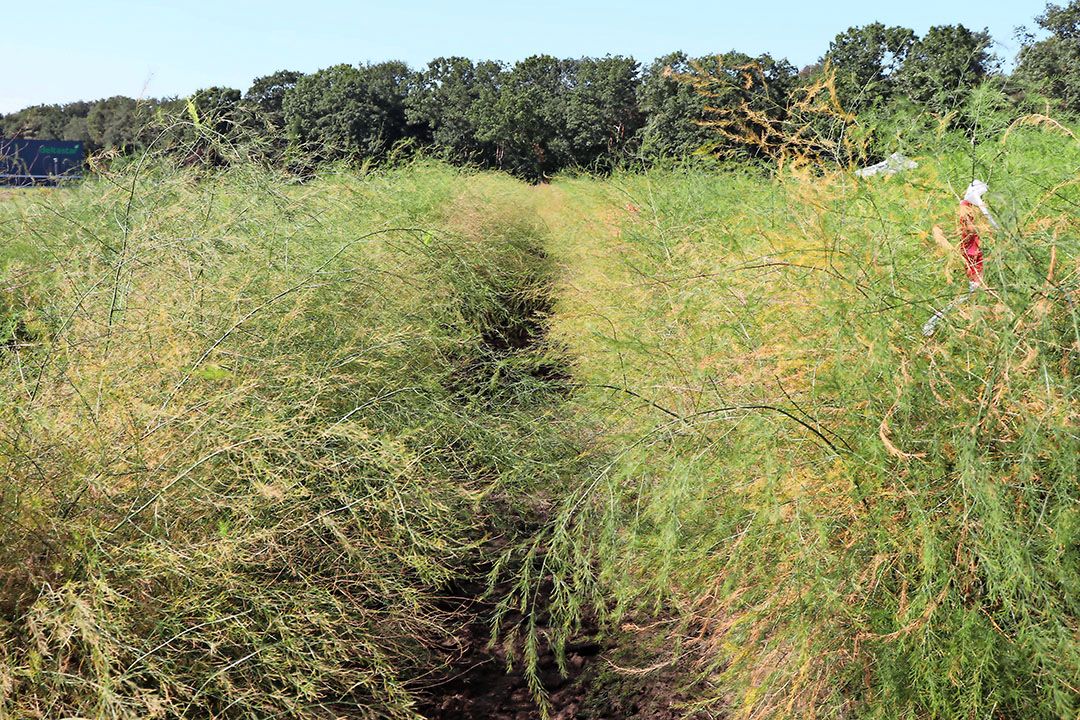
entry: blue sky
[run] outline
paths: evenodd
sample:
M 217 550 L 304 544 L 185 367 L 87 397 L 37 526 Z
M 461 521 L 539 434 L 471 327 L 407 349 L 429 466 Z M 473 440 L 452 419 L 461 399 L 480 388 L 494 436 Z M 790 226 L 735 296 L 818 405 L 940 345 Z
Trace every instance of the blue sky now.
M 0 86 L 0 112 L 9 112 L 28 105 L 123 95 L 142 97 L 186 95 L 201 87 L 224 85 L 245 89 L 253 78 L 281 69 L 311 71 L 334 64 L 399 59 L 417 67 L 442 54 L 512 61 L 540 52 L 567 57 L 628 53 L 643 62 L 679 48 L 695 55 L 735 49 L 751 54 L 768 52 L 802 66 L 817 60 L 837 31 L 875 21 L 910 27 L 921 33 L 934 24 L 962 23 L 975 29 L 988 28 L 998 42 L 997 53 L 1008 60 L 1015 54 L 1014 27 L 1031 21 L 1045 7 L 1045 0 L 991 0 L 960 2 L 939 0 L 849 1 L 698 2 L 549 0 L 545 2 L 456 1 L 348 2 L 344 0 L 258 1 L 59 0 L 42 4 L 13 0 L 1 15 L 7 68 Z

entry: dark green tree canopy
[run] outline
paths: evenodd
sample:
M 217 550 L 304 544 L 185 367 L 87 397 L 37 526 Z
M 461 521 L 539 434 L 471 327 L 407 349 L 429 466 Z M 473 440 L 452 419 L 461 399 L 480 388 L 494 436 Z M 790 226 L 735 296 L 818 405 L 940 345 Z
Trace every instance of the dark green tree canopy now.
M 287 69 L 254 79 L 246 92 L 224 87 L 205 88 L 190 98 L 138 101 L 118 96 L 99 101 L 33 106 L 0 117 L 0 133 L 9 136 L 84 140 L 90 149 L 137 150 L 151 139 L 182 154 L 228 162 L 234 151 L 213 156 L 209 135 L 199 131 L 209 127 L 241 154 L 309 170 L 318 161 L 341 158 L 384 158 L 396 147 L 421 147 L 453 161 L 500 168 L 535 181 L 571 166 L 605 173 L 630 159 L 648 161 L 708 151 L 722 157 L 773 157 L 764 147 L 780 147 L 790 135 L 850 138 L 836 127 L 839 116 L 819 81 L 829 67 L 842 108 L 860 115 L 862 145 L 878 141 L 894 118 L 899 118 L 892 136 L 926 127 L 927 111 L 956 125 L 968 125 L 976 113 L 977 98 L 994 96 L 1011 113 L 1020 94 L 1004 95 L 1002 87 L 1023 89 L 1029 98 L 1055 100 L 1063 110 L 1080 114 L 1080 0 L 1065 5 L 1049 4 L 1037 20 L 1041 36 L 1023 35 L 1014 82 L 972 97 L 980 83 L 1001 79 L 988 33 L 956 25 L 935 26 L 919 39 L 911 29 L 876 23 L 852 27 L 836 35 L 819 61 L 798 72 L 786 60 L 734 51 L 694 58 L 680 51 L 661 57 L 644 68 L 631 57 L 563 59 L 537 54 L 513 65 L 455 57 L 438 57 L 416 73 L 401 61 L 362 65 L 339 64 L 308 75 Z
M 1019 56 L 1016 77 L 1034 89 L 1057 101 L 1065 111 L 1080 115 L 1080 0 L 1073 0 L 1065 7 L 1049 3 L 1044 13 L 1036 19 L 1038 26 L 1049 34 L 1048 38 L 1037 41 L 1030 34 L 1025 37 Z
M 739 132 L 755 132 L 756 122 L 746 110 L 761 118 L 780 121 L 784 116 L 787 100 L 798 78 L 798 70 L 785 60 L 777 60 L 766 54 L 754 57 L 735 51 L 693 59 L 679 52 L 657 60 L 646 73 L 639 95 L 640 108 L 648 117 L 642 133 L 642 151 L 648 156 L 673 156 L 686 155 L 705 148 L 725 154 L 732 150 L 745 151 L 743 143 L 721 136 L 708 123 L 725 123 L 730 119 Z
M 294 87 L 285 94 L 283 110 L 290 139 L 299 146 L 322 158 L 370 155 L 381 156 L 397 142 L 407 136 L 405 113 L 405 93 L 412 74 L 403 63 L 389 62 L 357 68 L 346 64 L 336 65 L 298 79 Z
M 23 109 L 5 116 L 3 120 L 3 135 L 10 137 L 38 138 L 59 137 L 66 122 L 63 106 L 59 105 L 38 105 Z
M 499 166 L 528 178 L 538 180 L 557 169 L 573 163 L 572 147 L 567 128 L 567 104 L 577 61 L 559 59 L 545 55 L 536 55 L 519 62 L 504 76 L 496 98 L 491 103 L 487 98 L 478 105 L 478 139 L 496 146 L 496 160 Z
M 86 118 L 88 136 L 92 144 L 98 148 L 114 148 L 124 152 L 130 152 L 145 144 L 148 123 L 151 118 L 151 109 L 149 104 L 141 104 L 132 98 L 121 96 L 115 96 L 95 103 Z
M 834 37 L 822 61 L 828 62 L 835 74 L 837 94 L 844 108 L 854 112 L 889 101 L 895 90 L 895 78 L 915 41 L 915 33 L 910 29 L 902 27 L 888 27 L 879 22 L 864 26 L 850 28 Z
M 1067 6 L 1060 6 L 1052 3 L 1048 4 L 1043 14 L 1036 19 L 1039 26 L 1055 37 L 1065 40 L 1080 40 L 1080 1 L 1072 0 Z
M 361 139 L 369 129 L 360 118 L 370 103 L 370 97 L 359 69 L 349 64 L 340 64 L 319 71 L 299 79 L 293 89 L 286 94 L 283 103 L 283 111 L 290 140 L 301 147 L 314 149 L 323 157 L 339 157 L 360 152 Z
M 494 98 L 498 93 L 499 80 L 503 71 L 502 64 L 486 61 L 476 64 L 464 57 L 445 57 L 432 60 L 425 69 L 416 75 L 410 92 L 406 100 L 406 118 L 420 142 L 433 144 L 458 160 L 471 161 L 490 158 L 492 147 L 477 138 L 477 104 L 482 98 Z
M 32 106 L 4 116 L 0 116 L 0 135 L 7 137 L 19 137 L 45 139 L 52 138 L 90 142 L 86 124 L 86 118 L 94 104 L 83 100 L 61 105 L 56 104 Z
M 580 166 L 597 169 L 609 169 L 628 153 L 632 148 L 642 123 L 642 117 L 637 105 L 637 94 L 640 83 L 639 65 L 632 57 L 610 56 L 600 59 L 584 58 L 577 62 L 566 106 L 567 118 L 566 124 L 575 162 Z
M 676 76 L 692 73 L 691 57 L 680 51 L 658 58 L 645 71 L 638 93 L 638 106 L 645 119 L 640 135 L 640 148 L 646 156 L 653 157 L 686 155 L 708 143 L 713 137 L 713 133 L 697 123 L 705 119 L 706 100 L 686 83 L 679 81 Z
M 213 130 L 220 135 L 229 135 L 240 122 L 240 103 L 242 95 L 240 90 L 231 88 L 217 86 L 198 90 L 191 96 L 190 100 L 196 112 L 200 124 Z
M 969 96 L 972 89 L 995 71 L 998 65 L 997 59 L 990 51 L 992 40 L 987 31 L 975 32 L 961 25 L 932 26 L 927 34 L 913 43 L 898 76 L 899 87 L 910 99 L 934 112 L 943 114 L 961 107 Z
M 396 61 L 381 62 L 361 67 L 361 74 L 370 90 L 373 105 L 379 109 L 378 117 L 380 121 L 375 137 L 381 138 L 382 147 L 388 149 L 401 140 L 413 137 L 414 133 L 406 117 L 405 101 L 410 88 L 415 82 L 415 73 L 404 62 Z
M 243 105 L 249 124 L 256 128 L 264 128 L 275 134 L 284 130 L 285 124 L 283 105 L 286 93 L 294 87 L 303 74 L 297 71 L 283 70 L 272 74 L 256 78 L 243 96 Z

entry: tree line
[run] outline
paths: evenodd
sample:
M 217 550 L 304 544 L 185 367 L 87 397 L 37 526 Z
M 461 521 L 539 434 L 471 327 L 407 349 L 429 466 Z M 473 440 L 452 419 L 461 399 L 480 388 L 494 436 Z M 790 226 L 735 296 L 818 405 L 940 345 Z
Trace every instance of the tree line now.
M 247 90 L 212 86 L 186 98 L 140 100 L 119 96 L 97 101 L 34 106 L 0 117 L 0 131 L 4 136 L 82 140 L 91 151 L 114 150 L 127 154 L 155 144 L 198 155 L 209 150 L 198 139 L 207 133 L 229 140 L 254 139 L 264 157 L 276 161 L 311 163 L 339 159 L 382 158 L 400 148 L 424 148 L 457 162 L 502 169 L 534 181 L 568 166 L 603 172 L 627 161 L 683 156 L 705 147 L 719 154 L 754 154 L 757 150 L 730 134 L 720 139 L 708 119 L 735 107 L 753 108 L 757 122 L 783 121 L 799 92 L 827 78 L 831 95 L 845 111 L 858 114 L 927 113 L 957 127 L 971 121 L 964 113 L 974 88 L 990 83 L 1015 107 L 1050 105 L 1063 114 L 1080 115 L 1080 0 L 1063 7 L 1052 4 L 1035 20 L 1044 37 L 1024 32 L 1015 70 L 1004 75 L 989 34 L 959 25 L 936 26 L 920 37 L 908 28 L 871 24 L 839 32 L 818 62 L 800 70 L 784 59 L 731 52 L 696 59 L 677 51 L 643 66 L 629 56 L 564 59 L 539 54 L 513 64 L 456 57 L 437 58 L 418 70 L 396 61 L 359 65 L 340 64 L 308 74 L 285 70 L 255 79 Z M 692 80 L 707 75 L 707 86 Z

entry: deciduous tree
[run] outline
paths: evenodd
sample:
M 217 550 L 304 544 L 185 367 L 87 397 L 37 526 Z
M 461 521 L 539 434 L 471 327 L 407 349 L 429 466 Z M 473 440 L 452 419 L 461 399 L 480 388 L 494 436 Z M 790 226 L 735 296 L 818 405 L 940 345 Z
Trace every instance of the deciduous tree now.
M 567 127 L 567 101 L 577 61 L 562 60 L 546 55 L 531 56 L 518 63 L 506 74 L 494 98 L 486 98 L 478 104 L 478 139 L 495 145 L 497 164 L 509 171 L 532 180 L 541 180 L 544 176 L 570 164 L 573 159 Z
M 710 141 L 713 135 L 710 131 L 699 124 L 705 117 L 706 100 L 693 87 L 677 78 L 693 71 L 692 60 L 687 54 L 680 51 L 658 58 L 645 70 L 638 92 L 638 107 L 645 119 L 640 135 L 640 150 L 649 157 L 680 156 L 690 154 Z
M 478 118 L 482 116 L 475 105 L 483 99 L 490 101 L 497 97 L 500 77 L 504 68 L 498 63 L 485 61 L 475 64 L 465 57 L 443 57 L 431 61 L 425 69 L 416 75 L 406 101 L 406 118 L 421 142 L 429 142 L 452 158 L 462 161 L 494 162 L 493 146 L 478 139 Z
M 320 158 L 356 156 L 380 156 L 408 134 L 405 115 L 405 92 L 411 73 L 403 63 L 388 62 L 358 68 L 347 64 L 336 65 L 298 79 L 295 86 L 285 94 L 283 108 L 288 134 L 293 143 Z
M 567 120 L 566 125 L 575 162 L 580 166 L 602 170 L 610 169 L 631 149 L 642 123 L 636 95 L 640 84 L 639 65 L 632 57 L 610 56 L 603 58 L 585 58 L 577 62 L 566 104 Z
M 149 116 L 146 106 L 142 106 L 134 99 L 123 96 L 115 96 L 94 103 L 87 116 L 87 132 L 93 145 L 99 148 L 111 148 L 126 152 L 134 151 L 145 142 L 145 130 Z
M 282 70 L 269 75 L 256 78 L 244 95 L 243 102 L 247 123 L 255 129 L 264 131 L 274 136 L 282 133 L 285 128 L 285 121 L 283 105 L 285 96 L 304 74 L 296 71 Z
M 932 26 L 927 34 L 913 43 L 899 73 L 898 80 L 900 88 L 915 102 L 923 105 L 933 112 L 942 114 L 959 109 L 966 101 L 972 89 L 997 69 L 997 60 L 990 50 L 992 40 L 987 31 L 975 32 L 961 25 Z
M 1044 12 L 1036 20 L 1039 27 L 1049 33 L 1049 37 L 1037 42 L 1031 34 L 1024 35 L 1015 76 L 1035 89 L 1058 101 L 1063 109 L 1071 113 L 1080 114 L 1080 0 L 1072 0 L 1067 6 L 1048 4 Z
M 910 29 L 896 26 L 888 27 L 880 22 L 858 27 L 852 27 L 834 37 L 823 59 L 835 73 L 835 85 L 840 102 L 845 109 L 856 112 L 887 102 L 895 92 L 896 76 L 915 41 L 915 33 Z

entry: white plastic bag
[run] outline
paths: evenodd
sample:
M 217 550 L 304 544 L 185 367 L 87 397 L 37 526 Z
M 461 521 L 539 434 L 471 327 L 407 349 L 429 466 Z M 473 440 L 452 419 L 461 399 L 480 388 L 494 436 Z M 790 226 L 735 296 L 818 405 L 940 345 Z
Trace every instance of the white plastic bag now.
M 872 177 L 881 174 L 887 177 L 902 171 L 917 168 L 919 163 L 899 153 L 893 153 L 886 160 L 870 166 L 856 170 L 855 174 L 860 177 Z

